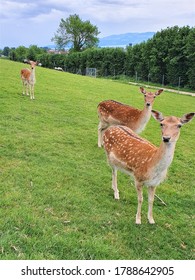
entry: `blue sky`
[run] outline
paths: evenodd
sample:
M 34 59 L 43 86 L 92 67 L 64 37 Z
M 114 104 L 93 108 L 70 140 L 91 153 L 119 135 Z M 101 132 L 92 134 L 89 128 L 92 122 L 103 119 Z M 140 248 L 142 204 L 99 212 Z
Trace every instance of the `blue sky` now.
M 195 0 L 95 0 L 30 0 L 0 0 L 0 49 L 6 46 L 13 47 L 17 47 L 21 45 L 28 47 L 33 44 L 40 46 L 45 46 L 52 43 L 51 40 L 59 25 L 61 18 L 65 19 L 72 14 L 78 14 L 82 20 L 89 20 L 92 24 L 97 26 L 100 32 L 99 38 L 115 34 L 121 34 L 131 32 L 146 32 L 151 31 L 155 32 L 165 28 L 177 25 L 181 27 L 185 25 L 195 26 Z

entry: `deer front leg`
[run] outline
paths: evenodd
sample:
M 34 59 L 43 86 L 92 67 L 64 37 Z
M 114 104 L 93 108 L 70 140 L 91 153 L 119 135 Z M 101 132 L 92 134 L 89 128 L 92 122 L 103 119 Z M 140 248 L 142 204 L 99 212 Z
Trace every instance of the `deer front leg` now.
M 30 98 L 31 100 L 32 98 L 32 87 L 33 86 L 29 85 Z
M 155 191 L 156 188 L 154 187 L 148 187 L 148 220 L 150 224 L 154 224 L 155 222 L 153 218 L 153 206 Z
M 136 224 L 141 224 L 141 210 L 143 199 L 142 187 L 142 183 L 136 182 L 135 181 L 136 191 L 137 189 L 138 201 L 138 205 L 136 217 Z
M 32 85 L 31 88 L 31 99 L 35 99 L 34 94 L 34 85 Z
M 118 169 L 114 168 L 112 170 L 112 188 L 114 191 L 114 197 L 115 199 L 119 199 L 119 192 L 117 186 L 117 170 Z

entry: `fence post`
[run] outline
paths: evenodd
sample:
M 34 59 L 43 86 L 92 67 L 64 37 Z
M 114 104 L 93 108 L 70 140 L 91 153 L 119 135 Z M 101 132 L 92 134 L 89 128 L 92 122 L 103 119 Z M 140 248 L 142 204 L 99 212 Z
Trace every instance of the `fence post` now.
M 149 83 L 150 72 L 148 75 L 148 85 Z
M 137 71 L 135 73 L 136 75 L 135 80 L 137 83 Z
M 179 77 L 178 86 L 178 92 L 180 88 L 181 78 L 181 77 Z
M 162 86 L 164 86 L 164 75 L 163 73 L 162 80 Z

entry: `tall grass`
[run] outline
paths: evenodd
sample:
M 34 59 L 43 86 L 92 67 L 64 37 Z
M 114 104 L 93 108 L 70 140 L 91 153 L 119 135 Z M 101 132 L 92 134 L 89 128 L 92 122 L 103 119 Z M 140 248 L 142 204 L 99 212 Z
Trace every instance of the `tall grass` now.
M 118 183 L 121 197 L 120 201 L 114 201 L 111 186 L 111 170 L 107 164 L 104 150 L 97 148 L 97 127 L 98 121 L 96 109 L 99 102 L 105 99 L 113 99 L 133 105 L 139 108 L 143 107 L 143 96 L 139 92 L 139 88 L 107 80 L 95 79 L 36 67 L 36 73 L 37 83 L 35 87 L 35 100 L 31 101 L 28 97 L 22 95 L 22 87 L 20 79 L 20 70 L 24 65 L 0 59 L 0 95 L 1 99 L 0 106 L 0 161 L 1 165 L 0 182 L 0 259 L 7 259 L 154 259 L 194 259 L 194 204 L 195 176 L 194 172 L 195 160 L 195 120 L 182 128 L 181 135 L 177 145 L 174 160 L 169 170 L 168 179 L 158 187 L 157 194 L 168 204 L 164 207 L 157 199 L 154 204 L 154 217 L 156 221 L 156 225 L 149 225 L 147 221 L 147 190 L 144 188 L 144 199 L 142 215 L 142 226 L 135 225 L 135 216 L 137 205 L 137 197 L 133 182 L 127 175 L 120 173 L 118 177 Z M 181 117 L 184 113 L 195 111 L 195 98 L 166 92 L 156 99 L 154 108 L 168 115 L 173 114 Z M 151 118 L 146 130 L 141 134 L 158 146 L 160 142 L 160 125 Z

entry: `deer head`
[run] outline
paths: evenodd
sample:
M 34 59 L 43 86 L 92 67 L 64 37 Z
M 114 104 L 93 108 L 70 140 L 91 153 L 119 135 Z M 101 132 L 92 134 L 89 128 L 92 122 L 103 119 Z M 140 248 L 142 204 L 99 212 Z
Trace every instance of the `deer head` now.
M 160 89 L 154 93 L 150 92 L 146 92 L 146 90 L 142 87 L 140 87 L 140 90 L 143 95 L 144 93 L 144 98 L 146 107 L 149 107 L 153 105 L 154 101 L 155 98 L 163 92 L 163 89 Z
M 162 139 L 163 141 L 168 143 L 172 142 L 176 142 L 178 140 L 180 133 L 180 129 L 182 126 L 183 125 L 189 122 L 193 118 L 195 114 L 194 112 L 188 113 L 183 116 L 180 118 L 173 116 L 168 117 L 164 117 L 160 112 L 152 110 L 152 116 L 160 123 L 162 134 Z

